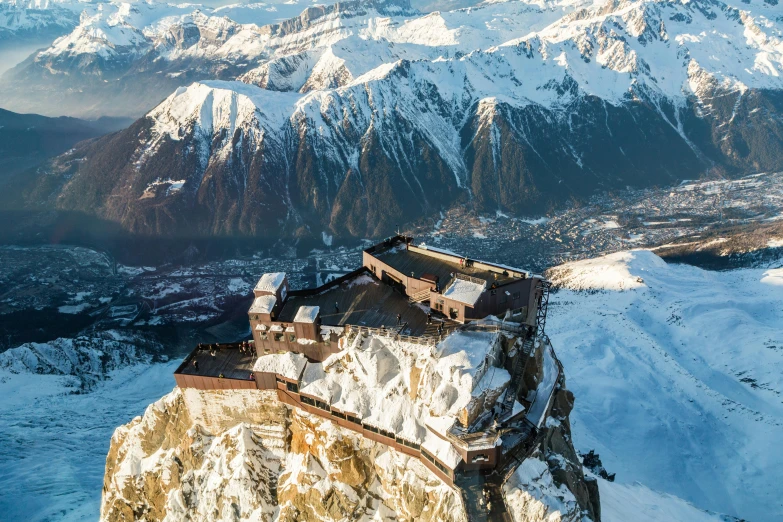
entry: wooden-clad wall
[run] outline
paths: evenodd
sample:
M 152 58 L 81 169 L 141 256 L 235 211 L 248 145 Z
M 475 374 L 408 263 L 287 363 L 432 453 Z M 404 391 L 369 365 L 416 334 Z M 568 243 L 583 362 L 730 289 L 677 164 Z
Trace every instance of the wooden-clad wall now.
M 175 374 L 175 380 L 178 386 L 182 388 L 193 388 L 201 390 L 218 390 L 241 389 L 259 389 L 255 380 L 234 379 L 204 376 L 197 375 Z

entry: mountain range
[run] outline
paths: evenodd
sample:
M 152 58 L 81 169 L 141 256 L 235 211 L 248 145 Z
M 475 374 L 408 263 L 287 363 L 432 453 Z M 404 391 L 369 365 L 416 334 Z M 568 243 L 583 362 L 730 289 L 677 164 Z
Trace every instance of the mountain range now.
M 187 81 L 128 129 L 79 148 L 50 162 L 23 190 L 27 207 L 46 206 L 98 216 L 139 235 L 292 237 L 367 237 L 389 233 L 396 225 L 431 216 L 456 205 L 467 205 L 483 213 L 541 214 L 553 208 L 585 201 L 596 192 L 672 183 L 704 176 L 728 177 L 779 169 L 783 161 L 783 130 L 781 126 L 781 33 L 778 7 L 764 2 L 627 0 L 603 2 L 577 0 L 488 2 L 460 10 L 419 14 L 404 0 L 358 0 L 308 9 L 296 18 L 265 26 L 239 24 L 193 12 L 122 34 L 127 45 L 90 48 L 80 28 L 3 77 L 6 82 L 26 71 L 80 68 L 82 78 L 90 68 L 132 70 L 142 84 L 186 67 L 216 80 Z M 140 7 L 120 5 L 127 27 Z M 150 64 L 147 76 L 140 64 Z

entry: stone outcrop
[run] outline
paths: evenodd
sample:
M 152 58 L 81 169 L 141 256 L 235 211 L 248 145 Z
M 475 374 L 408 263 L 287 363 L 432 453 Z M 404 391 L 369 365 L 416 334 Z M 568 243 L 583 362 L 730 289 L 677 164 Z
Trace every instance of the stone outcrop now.
M 503 487 L 508 509 L 513 515 L 515 522 L 528 522 L 544 520 L 548 522 L 577 522 L 587 519 L 601 521 L 600 501 L 597 481 L 584 473 L 571 439 L 571 430 L 568 416 L 574 404 L 574 395 L 565 388 L 565 379 L 561 377 L 553 402 L 551 414 L 542 430 L 541 443 L 529 458 L 525 460 Z
M 363 514 L 376 520 L 466 521 L 459 493 L 445 485 L 416 460 L 342 429 L 328 421 L 288 407 L 277 401 L 274 393 L 254 390 L 206 391 L 175 389 L 172 393 L 149 407 L 143 416 L 116 430 L 107 459 L 101 514 L 103 521 L 137 520 L 181 520 L 185 519 L 287 521 L 352 519 Z

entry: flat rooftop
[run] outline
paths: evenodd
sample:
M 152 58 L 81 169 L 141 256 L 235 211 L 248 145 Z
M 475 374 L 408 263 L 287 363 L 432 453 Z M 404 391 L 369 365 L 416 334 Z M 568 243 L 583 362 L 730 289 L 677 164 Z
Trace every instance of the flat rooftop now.
M 197 350 L 185 366 L 176 373 L 187 375 L 195 375 L 213 377 L 218 377 L 222 374 L 224 378 L 232 379 L 249 380 L 249 376 L 253 371 L 253 367 L 257 357 L 252 347 L 243 355 L 239 349 L 239 344 L 218 344 L 213 358 L 210 349 Z M 198 370 L 193 365 L 193 359 L 198 361 Z
M 397 314 L 401 314 L 402 322 L 408 324 L 399 333 L 412 336 L 437 335 L 437 327 L 442 318 L 437 319 L 433 315 L 433 324 L 428 325 L 425 308 L 421 305 L 410 303 L 407 297 L 389 285 L 384 284 L 367 272 L 362 272 L 346 281 L 315 294 L 303 295 L 297 292 L 290 293 L 276 320 L 283 322 L 293 322 L 301 306 L 319 306 L 321 323 L 330 326 L 342 326 L 347 324 L 377 328 L 384 326 L 390 329 L 397 329 Z M 452 326 L 456 323 L 448 321 L 447 325 Z
M 430 274 L 438 276 L 441 287 L 450 281 L 452 273 L 462 273 L 486 281 L 488 288 L 494 281 L 499 285 L 512 281 L 516 278 L 487 270 L 473 267 L 461 267 L 458 260 L 450 261 L 406 249 L 405 244 L 399 244 L 390 248 L 384 249 L 378 249 L 370 253 L 371 255 L 407 276 L 413 273 L 413 277 L 419 279 L 425 274 Z

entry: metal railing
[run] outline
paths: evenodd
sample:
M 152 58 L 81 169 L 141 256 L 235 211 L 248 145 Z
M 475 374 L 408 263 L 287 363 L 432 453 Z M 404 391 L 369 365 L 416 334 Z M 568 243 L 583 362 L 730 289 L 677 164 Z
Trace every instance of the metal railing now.
M 480 286 L 486 286 L 487 284 L 486 280 L 479 278 L 474 277 L 458 272 L 456 272 L 454 276 L 455 279 L 460 279 L 476 284 Z
M 431 290 L 427 288 L 419 292 L 413 294 L 409 296 L 409 302 L 413 303 L 414 302 L 421 302 L 429 299 L 430 294 Z
M 395 329 L 389 328 L 380 328 L 352 325 L 347 325 L 346 331 L 349 336 L 353 333 L 364 336 L 375 335 L 401 341 L 430 346 L 436 345 L 440 341 L 441 336 L 413 336 L 401 334 Z

